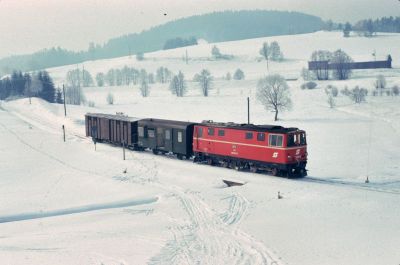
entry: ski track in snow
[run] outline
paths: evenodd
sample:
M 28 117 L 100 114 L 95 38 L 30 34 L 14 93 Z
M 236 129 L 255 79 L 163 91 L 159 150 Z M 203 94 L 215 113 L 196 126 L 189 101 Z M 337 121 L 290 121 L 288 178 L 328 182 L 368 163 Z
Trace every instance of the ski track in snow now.
M 245 214 L 249 203 L 245 198 L 238 194 L 232 195 L 229 199 L 229 206 L 226 212 L 219 214 L 210 208 L 204 201 L 200 199 L 196 193 L 189 191 L 181 191 L 174 194 L 181 203 L 189 218 L 188 222 L 169 228 L 173 234 L 173 239 L 168 242 L 158 255 L 150 260 L 149 264 L 253 264 L 279 264 L 270 254 L 263 244 L 239 229 L 238 225 Z
M 188 190 L 184 190 L 180 187 L 166 183 L 161 183 L 157 177 L 158 173 L 155 159 L 141 159 L 135 156 L 135 161 L 139 162 L 143 168 L 144 175 L 140 179 L 143 181 L 148 182 L 166 191 L 179 201 L 188 216 L 188 220 L 169 228 L 173 235 L 173 239 L 169 240 L 158 255 L 152 257 L 148 263 L 152 265 L 161 264 L 281 264 L 262 243 L 239 229 L 238 225 L 246 213 L 249 206 L 249 202 L 244 197 L 237 193 L 225 198 L 229 203 L 228 209 L 222 213 L 217 213 L 195 192 Z

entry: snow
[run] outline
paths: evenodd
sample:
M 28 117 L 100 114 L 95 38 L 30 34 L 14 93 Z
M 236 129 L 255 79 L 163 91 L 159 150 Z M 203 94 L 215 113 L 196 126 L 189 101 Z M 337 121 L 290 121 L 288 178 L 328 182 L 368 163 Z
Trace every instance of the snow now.
M 22 99 L 0 103 L 0 260 L 6 264 L 262 264 L 398 264 L 400 259 L 400 210 L 398 206 L 400 201 L 400 126 L 399 97 L 367 97 L 367 103 L 356 105 L 340 93 L 336 99 L 336 107 L 330 110 L 323 87 L 331 83 L 341 89 L 346 85 L 351 88 L 357 85 L 371 89 L 377 74 L 384 74 L 389 86 L 400 84 L 399 53 L 400 34 L 381 34 L 373 38 L 353 37 L 346 39 L 336 32 L 316 32 L 316 33 L 217 43 L 222 53 L 236 55 L 233 61 L 217 61 L 208 59 L 213 44 L 202 43 L 196 46 L 145 54 L 146 60 L 138 62 L 128 57 L 86 62 L 84 68 L 92 73 L 126 65 L 153 71 L 162 65 L 175 71 L 182 70 L 188 80 L 203 68 L 207 68 L 216 77 L 210 97 L 204 98 L 194 82 L 188 81 L 188 95 L 178 99 L 168 91 L 168 84 L 152 84 L 150 97 L 142 99 L 137 86 L 85 88 L 86 99 L 95 102 L 95 108 L 67 105 L 67 118 L 62 105 L 48 103 L 38 99 Z M 250 97 L 252 123 L 273 123 L 273 113 L 266 112 L 255 98 L 257 79 L 267 74 L 266 62 L 256 60 L 261 42 L 278 40 L 287 59 L 283 62 L 270 64 L 270 73 L 280 73 L 295 80 L 313 50 L 342 48 L 356 60 L 370 60 L 373 49 L 382 58 L 391 52 L 394 69 L 355 71 L 352 79 L 344 81 L 319 81 L 316 90 L 300 90 L 303 80 L 288 81 L 294 106 L 290 112 L 281 113 L 277 124 L 304 129 L 307 133 L 309 159 L 307 179 L 294 180 L 195 164 L 190 161 L 180 161 L 171 156 L 156 156 L 148 152 L 127 151 L 126 161 L 122 160 L 122 148 L 99 143 L 95 151 L 92 141 L 84 136 L 84 116 L 86 112 L 123 113 L 137 117 L 149 117 L 196 121 L 206 120 L 247 122 L 246 98 Z M 58 85 L 62 84 L 66 72 L 76 65 L 48 69 Z M 227 81 L 220 78 L 229 71 L 233 73 L 239 67 L 245 72 L 246 81 Z M 223 184 L 222 179 L 241 181 L 246 185 L 228 188 Z M 106 104 L 106 94 L 114 93 L 115 105 Z M 188 66 L 181 58 L 187 49 L 190 59 Z M 66 143 L 62 138 L 62 124 L 66 129 Z M 367 175 L 371 183 L 364 183 Z M 279 191 L 283 198 L 276 198 Z

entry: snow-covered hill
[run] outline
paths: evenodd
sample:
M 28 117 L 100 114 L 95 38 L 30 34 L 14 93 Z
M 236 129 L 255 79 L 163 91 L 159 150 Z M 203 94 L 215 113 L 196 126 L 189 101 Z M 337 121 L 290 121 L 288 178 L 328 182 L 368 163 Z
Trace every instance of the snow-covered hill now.
M 400 124 L 399 97 L 367 97 L 367 103 L 356 105 L 343 95 L 337 96 L 335 109 L 329 108 L 324 87 L 331 83 L 340 89 L 357 85 L 372 89 L 372 83 L 378 74 L 386 76 L 389 86 L 400 83 L 399 52 L 400 34 L 381 34 L 373 38 L 352 37 L 345 40 L 340 33 L 318 33 L 257 39 L 216 44 L 222 53 L 235 55 L 232 61 L 216 61 L 208 59 L 213 44 L 203 44 L 192 47 L 146 54 L 143 62 L 127 57 L 85 63 L 84 68 L 94 74 L 125 65 L 153 72 L 162 65 L 175 71 L 181 70 L 188 79 L 205 67 L 215 76 L 214 88 L 209 98 L 202 97 L 196 83 L 188 81 L 188 93 L 183 99 L 172 96 L 166 83 L 151 85 L 150 97 L 142 99 L 137 86 L 88 88 L 84 91 L 87 99 L 95 102 L 95 107 L 68 106 L 66 119 L 63 106 L 34 99 L 31 104 L 25 99 L 0 103 L 0 260 L 6 264 L 286 264 L 397 264 L 400 259 L 398 248 L 400 241 L 399 205 L 400 199 Z M 334 50 L 341 48 L 356 60 L 371 60 L 373 50 L 381 59 L 390 53 L 393 59 L 394 69 L 355 71 L 352 80 L 318 82 L 319 90 L 301 90 L 302 80 L 289 81 L 294 108 L 283 114 L 277 123 L 307 130 L 310 176 L 300 181 L 206 166 L 148 153 L 128 151 L 127 160 L 123 161 L 121 148 L 98 143 L 96 152 L 90 140 L 84 137 L 83 115 L 87 112 L 125 113 L 132 116 L 198 121 L 205 120 L 247 122 L 246 97 L 251 99 L 251 121 L 256 124 L 273 122 L 273 113 L 266 112 L 258 102 L 255 93 L 258 79 L 268 74 L 265 62 L 257 59 L 261 42 L 278 40 L 286 59 L 283 63 L 270 63 L 270 73 L 280 73 L 290 79 L 298 78 L 312 51 L 318 49 Z M 57 84 L 62 85 L 68 70 L 77 67 L 73 65 L 49 69 Z M 247 78 L 241 81 L 225 81 L 220 77 L 241 67 Z M 243 187 L 225 188 L 221 180 L 233 178 L 248 182 Z M 115 96 L 114 106 L 106 104 L 106 96 L 111 91 Z M 67 142 L 62 141 L 61 125 L 66 125 Z M 190 60 L 188 65 L 181 59 L 187 48 Z M 277 200 L 278 191 L 283 195 L 284 199 Z M 367 175 L 371 183 L 364 183 Z

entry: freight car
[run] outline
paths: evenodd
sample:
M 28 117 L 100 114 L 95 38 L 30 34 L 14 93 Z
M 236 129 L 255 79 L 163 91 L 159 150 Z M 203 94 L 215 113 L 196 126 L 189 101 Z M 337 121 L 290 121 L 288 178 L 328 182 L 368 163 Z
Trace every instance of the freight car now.
M 102 142 L 107 142 L 118 145 L 124 145 L 132 149 L 137 150 L 138 148 L 137 141 L 138 143 L 138 131 L 137 126 L 139 119 L 122 115 L 116 115 L 96 113 L 87 113 L 85 116 L 86 136 L 91 137 L 97 141 Z
M 220 123 L 209 121 L 198 123 L 148 118 L 143 120 L 120 115 L 98 114 L 88 113 L 85 118 L 86 128 L 86 135 L 100 141 L 121 145 L 123 144 L 135 150 L 150 150 L 155 154 L 163 154 L 170 153 L 175 154 L 179 159 L 188 158 L 193 158 L 194 162 L 233 168 L 240 170 L 246 169 L 252 172 L 265 171 L 269 172 L 273 175 L 278 175 L 292 177 L 301 177 L 306 176 L 307 152 L 306 133 L 302 130 L 273 125 L 262 125 L 227 123 Z
M 217 123 L 210 121 L 205 121 L 200 124 L 195 125 L 193 139 L 193 149 L 195 157 L 195 161 L 206 162 L 211 165 L 216 164 L 237 169 L 248 169 L 253 172 L 262 171 L 269 171 L 273 175 L 306 176 L 307 151 L 306 138 L 305 132 L 296 128 L 285 128 L 281 126 L 271 125 L 259 125 L 227 123 Z

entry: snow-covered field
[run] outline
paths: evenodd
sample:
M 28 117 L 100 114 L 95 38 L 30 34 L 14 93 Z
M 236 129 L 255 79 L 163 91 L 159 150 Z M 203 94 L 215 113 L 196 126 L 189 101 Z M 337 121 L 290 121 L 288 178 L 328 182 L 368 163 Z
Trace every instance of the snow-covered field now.
M 142 99 L 137 86 L 121 87 L 85 88 L 86 99 L 95 102 L 95 107 L 68 106 L 68 115 L 64 119 L 63 106 L 34 99 L 31 104 L 25 99 L 0 103 L 0 264 L 275 264 L 400 264 L 400 172 L 400 97 L 367 97 L 367 103 L 356 105 L 343 95 L 339 95 L 334 109 L 329 108 L 324 90 L 325 85 L 332 84 L 340 88 L 358 85 L 372 90 L 372 83 L 378 74 L 385 75 L 389 86 L 400 83 L 400 66 L 399 34 L 382 34 L 374 38 L 352 37 L 344 40 L 339 33 L 318 33 L 219 43 L 220 52 L 237 56 L 231 61 L 208 60 L 212 44 L 146 54 L 146 60 L 139 62 L 126 57 L 84 63 L 84 67 L 94 75 L 98 72 L 125 65 L 153 72 L 162 65 L 174 71 L 182 70 L 188 80 L 205 67 L 215 76 L 214 88 L 209 98 L 203 98 L 194 82 L 188 81 L 189 90 L 187 96 L 178 99 L 168 91 L 168 85 L 152 84 L 150 97 Z M 301 80 L 289 81 L 294 106 L 291 112 L 282 113 L 279 124 L 303 129 L 307 131 L 309 160 L 307 178 L 294 180 L 200 165 L 166 156 L 155 156 L 149 153 L 128 151 L 127 160 L 123 161 L 121 148 L 98 143 L 96 152 L 90 140 L 84 137 L 83 115 L 87 112 L 123 112 L 131 116 L 198 121 L 205 120 L 247 122 L 246 97 L 251 99 L 251 121 L 257 124 L 273 123 L 273 113 L 266 112 L 255 98 L 257 80 L 267 74 L 265 62 L 256 60 L 262 41 L 278 40 L 287 59 L 280 63 L 270 63 L 270 73 L 280 73 L 291 79 L 297 79 L 313 50 L 341 48 L 356 60 L 372 60 L 371 54 L 375 49 L 379 59 L 390 53 L 393 59 L 394 69 L 355 71 L 352 80 L 318 82 L 320 89 L 300 90 Z M 66 72 L 76 65 L 48 69 L 58 85 L 63 84 Z M 240 67 L 247 77 L 242 81 L 227 81 L 220 78 L 228 72 L 232 73 Z M 225 188 L 221 179 L 235 179 L 247 182 L 243 187 Z M 106 94 L 114 93 L 115 105 L 106 105 Z M 67 141 L 62 141 L 61 125 L 66 125 Z M 188 65 L 181 59 L 187 48 L 190 60 Z M 278 191 L 283 195 L 284 199 L 277 200 Z M 364 183 L 367 175 L 371 183 Z

